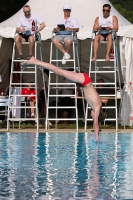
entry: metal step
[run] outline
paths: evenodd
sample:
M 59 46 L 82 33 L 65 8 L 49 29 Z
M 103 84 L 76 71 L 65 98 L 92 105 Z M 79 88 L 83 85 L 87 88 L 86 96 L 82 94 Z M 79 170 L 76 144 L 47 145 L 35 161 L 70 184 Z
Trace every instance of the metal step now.
M 114 71 L 90 71 L 90 74 L 95 73 L 115 73 L 115 69 Z
M 35 71 L 15 71 L 11 72 L 14 73 L 17 74 L 15 73 L 22 74 L 26 74 L 30 73 L 31 75 L 31 73 L 34 74 L 35 74 Z
M 77 107 L 75 106 L 68 106 L 70 107 L 66 106 L 48 106 L 49 109 L 57 109 L 55 108 L 61 109 L 65 108 L 70 109 L 68 108 L 72 109 L 73 107 L 73 109 Z
M 105 59 L 98 59 L 95 61 L 90 60 L 92 61 L 90 62 L 102 62 L 100 61 L 109 62 L 114 62 L 116 60 L 114 59 L 110 59 L 110 61 L 105 61 Z

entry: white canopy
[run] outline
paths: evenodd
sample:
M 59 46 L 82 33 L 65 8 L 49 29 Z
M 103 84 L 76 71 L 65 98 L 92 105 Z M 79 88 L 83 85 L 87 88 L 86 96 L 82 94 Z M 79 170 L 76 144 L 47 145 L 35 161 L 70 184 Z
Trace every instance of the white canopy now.
M 68 3 L 72 6 L 72 10 L 71 15 L 76 18 L 79 22 L 80 26 L 80 30 L 78 34 L 78 38 L 81 39 L 91 38 L 92 27 L 94 23 L 95 18 L 100 15 L 102 14 L 102 8 L 103 4 L 107 3 L 111 3 L 107 0 L 77 0 L 70 1 L 72 0 L 55 0 L 57 1 L 49 0 L 50 1 L 42 0 L 37 1 L 35 0 L 29 0 L 28 5 L 30 5 L 32 13 L 37 15 L 42 19 L 43 19 L 46 24 L 46 28 L 41 32 L 42 38 L 42 40 L 47 40 L 45 39 L 51 38 L 51 32 L 55 23 L 57 19 L 63 15 L 63 6 L 67 3 Z M 22 9 L 19 11 L 13 16 L 0 24 L 0 35 L 7 38 L 14 37 L 14 33 L 19 17 L 23 15 L 23 11 Z M 133 25 L 127 20 L 112 6 L 111 13 L 112 15 L 116 15 L 118 17 L 119 23 L 119 30 L 118 35 L 120 36 L 133 37 Z
M 46 40 L 51 38 L 51 34 L 54 25 L 57 19 L 63 15 L 63 5 L 68 3 L 72 6 L 72 10 L 71 15 L 76 18 L 79 22 L 80 26 L 80 30 L 78 33 L 78 39 L 80 39 L 80 47 L 83 50 L 80 49 L 79 53 L 81 58 L 81 68 L 83 65 L 83 69 L 87 71 L 88 67 L 89 48 L 90 48 L 88 40 L 86 41 L 87 38 L 91 38 L 92 28 L 94 21 L 96 17 L 102 14 L 102 8 L 103 4 L 110 3 L 108 0 L 67 0 L 57 0 L 55 1 L 51 0 L 45 1 L 47 0 L 29 0 L 28 4 L 31 8 L 31 13 L 38 15 L 42 19 L 43 19 L 46 24 L 45 29 L 41 31 L 42 41 Z M 124 103 L 124 119 L 127 125 L 132 125 L 131 117 L 133 108 L 132 95 L 132 88 L 128 86 L 131 81 L 130 86 L 132 86 L 133 80 L 133 72 L 132 68 L 133 54 L 133 25 L 127 20 L 112 6 L 111 10 L 111 14 L 117 16 L 119 23 L 119 27 L 118 36 L 120 36 L 120 51 L 121 65 L 122 73 L 124 69 L 125 77 L 125 82 Z M 18 21 L 19 17 L 23 15 L 23 11 L 22 9 L 13 16 L 0 24 L 0 72 L 2 76 L 7 77 L 8 59 L 11 58 L 12 46 L 13 42 L 7 38 L 14 38 L 15 29 Z M 45 52 L 45 60 L 49 62 L 49 50 Z M 1 46 L 1 41 L 2 37 L 8 39 L 4 39 Z M 50 47 L 45 43 L 45 49 Z M 86 40 L 84 41 L 81 42 L 81 40 Z

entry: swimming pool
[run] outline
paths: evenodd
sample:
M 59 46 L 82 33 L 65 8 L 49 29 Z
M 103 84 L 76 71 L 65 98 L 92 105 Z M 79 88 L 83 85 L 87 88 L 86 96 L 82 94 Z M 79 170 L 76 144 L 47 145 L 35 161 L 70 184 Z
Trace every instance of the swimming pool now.
M 105 133 L 101 133 L 100 137 L 103 142 L 99 144 L 94 142 L 94 135 L 90 133 L 67 133 L 0 133 L 0 200 L 33 200 L 31 199 L 40 200 L 112 200 L 116 199 L 121 200 L 128 199 L 133 199 L 133 135 L 132 133 Z

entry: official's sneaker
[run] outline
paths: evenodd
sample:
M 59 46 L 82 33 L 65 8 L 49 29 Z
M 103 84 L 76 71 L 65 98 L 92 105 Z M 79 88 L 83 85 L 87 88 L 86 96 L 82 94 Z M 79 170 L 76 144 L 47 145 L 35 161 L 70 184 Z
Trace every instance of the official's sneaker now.
M 62 60 L 62 64 L 66 64 L 66 60 L 70 59 L 71 56 L 67 53 L 64 53 L 63 59 Z
M 23 56 L 21 55 L 19 55 L 17 59 L 18 60 L 23 60 Z

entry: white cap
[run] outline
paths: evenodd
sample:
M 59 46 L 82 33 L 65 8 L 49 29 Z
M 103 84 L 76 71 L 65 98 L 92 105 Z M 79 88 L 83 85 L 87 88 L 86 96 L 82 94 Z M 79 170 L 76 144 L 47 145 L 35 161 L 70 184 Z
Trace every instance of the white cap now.
M 68 4 L 67 4 L 63 6 L 63 9 L 68 9 L 72 10 L 71 6 Z

